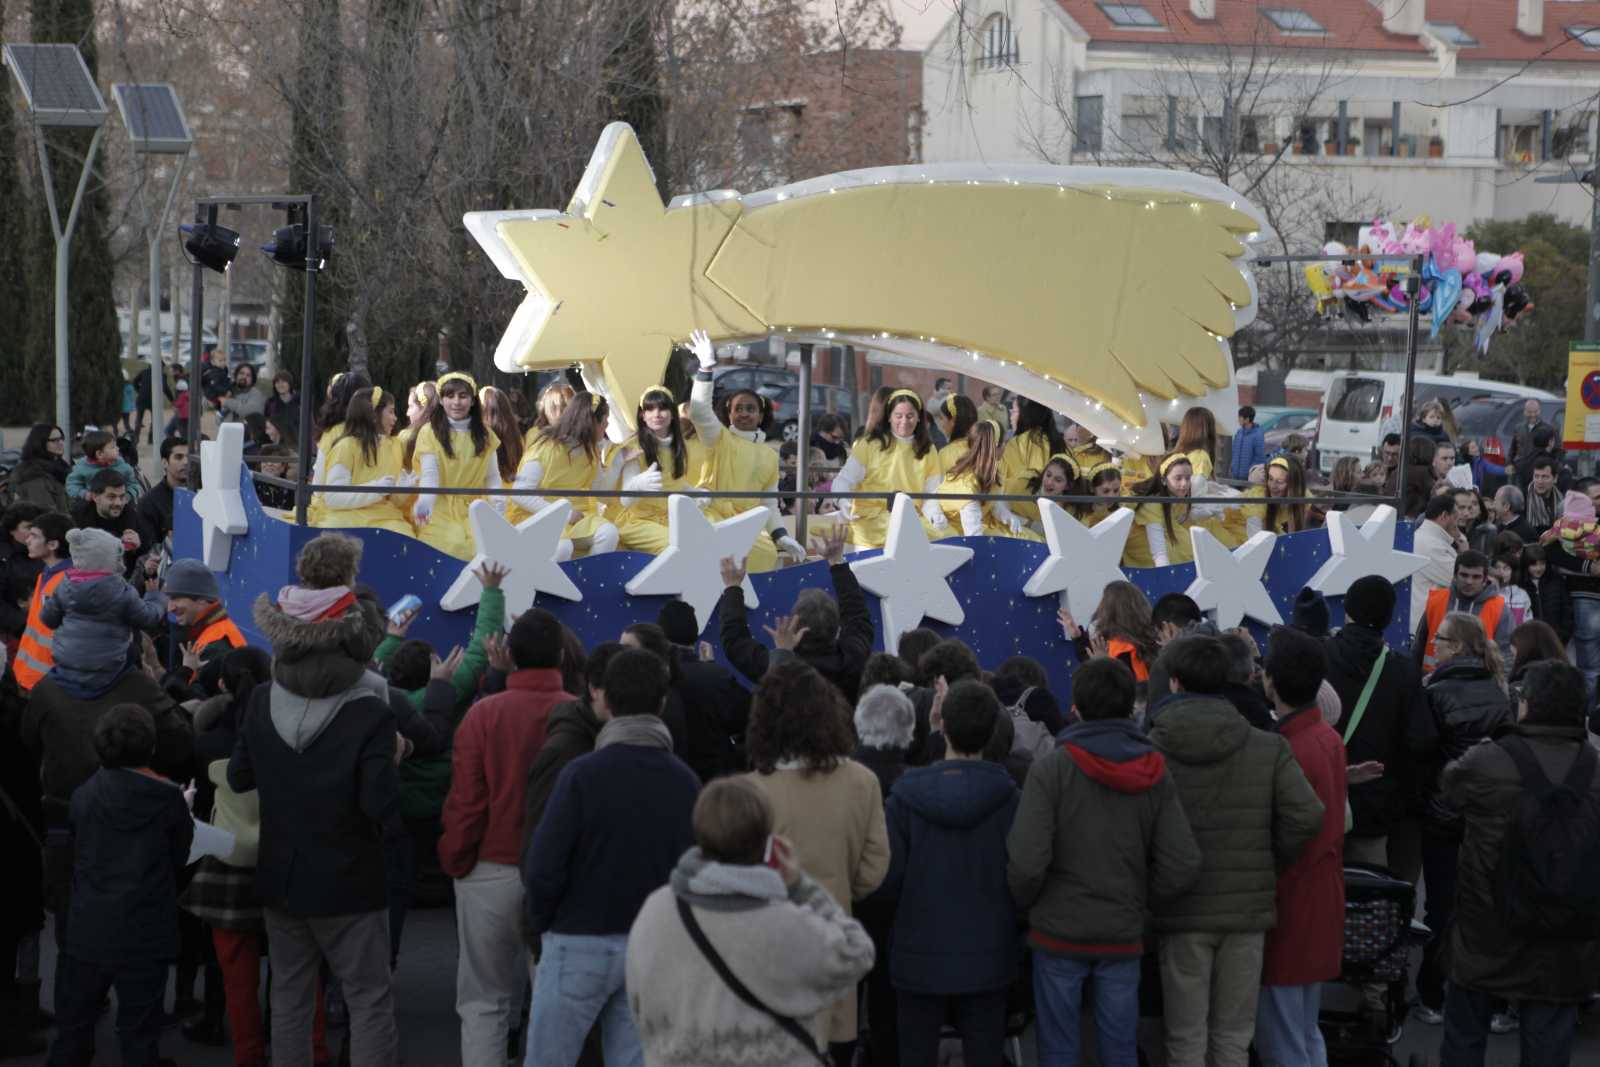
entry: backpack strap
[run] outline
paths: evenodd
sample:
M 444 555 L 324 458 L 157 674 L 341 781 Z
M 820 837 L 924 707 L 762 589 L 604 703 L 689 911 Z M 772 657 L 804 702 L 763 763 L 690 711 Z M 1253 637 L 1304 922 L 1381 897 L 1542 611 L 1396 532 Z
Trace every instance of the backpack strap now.
M 726 962 L 711 944 L 697 921 L 689 904 L 682 897 L 675 897 L 678 911 L 689 935 L 704 957 L 731 991 L 749 1006 L 768 1016 L 783 1030 L 792 1036 L 825 1067 L 833 1067 L 833 1061 L 830 1055 L 818 1046 L 812 1034 L 795 1018 L 781 1014 L 761 1000 L 731 971 Z
M 1527 741 L 1520 736 L 1510 735 L 1496 742 L 1511 757 L 1517 768 L 1523 784 L 1541 795 L 1551 790 L 1553 786 Z M 1583 760 L 1581 751 L 1574 765 L 1574 771 Z
M 1361 722 L 1379 680 L 1386 661 L 1389 650 L 1386 644 L 1381 649 L 1362 691 L 1347 723 L 1343 738 L 1344 743 L 1348 745 Z

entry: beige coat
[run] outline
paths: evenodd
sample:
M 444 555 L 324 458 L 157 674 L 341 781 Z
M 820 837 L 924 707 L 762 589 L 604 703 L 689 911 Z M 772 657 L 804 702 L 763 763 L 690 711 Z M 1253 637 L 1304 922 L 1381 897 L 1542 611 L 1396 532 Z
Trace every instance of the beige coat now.
M 852 902 L 868 895 L 883 881 L 889 869 L 890 855 L 880 785 L 872 771 L 852 760 L 845 760 L 834 770 L 821 773 L 779 769 L 771 774 L 753 774 L 752 779 L 766 792 L 774 807 L 776 832 L 794 845 L 800 865 L 811 877 L 824 886 L 846 912 L 851 912 Z M 857 1036 L 857 1006 L 854 991 L 834 1004 L 828 1018 L 828 1037 L 833 1042 L 851 1041 Z

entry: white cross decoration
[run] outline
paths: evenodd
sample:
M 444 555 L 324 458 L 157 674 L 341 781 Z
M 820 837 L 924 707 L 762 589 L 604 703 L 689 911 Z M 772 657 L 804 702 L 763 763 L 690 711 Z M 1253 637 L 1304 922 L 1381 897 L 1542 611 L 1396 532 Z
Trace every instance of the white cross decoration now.
M 221 424 L 216 441 L 203 441 L 200 445 L 201 488 L 194 494 L 193 509 L 201 521 L 202 543 L 202 559 L 210 570 L 226 573 L 229 569 L 233 538 L 248 533 L 249 524 L 240 489 L 243 460 L 244 426 L 236 422 Z
M 546 505 L 533 515 L 514 526 L 486 500 L 474 500 L 469 508 L 469 520 L 474 534 L 476 553 L 440 599 L 440 607 L 447 611 L 462 610 L 479 604 L 483 586 L 474 571 L 486 563 L 495 563 L 509 571 L 500 585 L 505 597 L 507 629 L 515 617 L 531 609 L 540 592 L 576 602 L 582 599 L 581 591 L 559 564 L 561 539 L 571 513 L 571 503 L 564 499 Z

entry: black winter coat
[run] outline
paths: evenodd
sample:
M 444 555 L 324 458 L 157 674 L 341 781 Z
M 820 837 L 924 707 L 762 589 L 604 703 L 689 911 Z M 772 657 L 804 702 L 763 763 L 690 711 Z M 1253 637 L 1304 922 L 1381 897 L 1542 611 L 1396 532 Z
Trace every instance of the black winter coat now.
M 678 678 L 672 689 L 681 702 L 684 717 L 685 745 L 681 755 L 703 783 L 719 776 L 747 770 L 741 744 L 749 721 L 750 694 L 726 668 L 717 663 L 700 661 L 694 649 L 676 648 Z
M 795 649 L 795 656 L 816 669 L 839 688 L 853 706 L 857 698 L 861 673 L 872 651 L 874 632 L 863 592 L 848 564 L 840 563 L 829 568 L 838 605 L 840 622 L 838 634 L 831 640 L 807 635 Z M 720 641 L 725 655 L 733 667 L 753 683 L 759 683 L 766 673 L 771 661 L 769 650 L 751 635 L 742 591 L 736 587 L 725 590 L 719 603 Z
M 179 949 L 177 879 L 187 863 L 194 826 L 179 787 L 173 782 L 131 769 L 99 769 L 73 794 L 70 811 L 75 840 L 71 901 L 66 948 L 75 958 L 108 966 L 137 961 L 175 960 Z
M 1546 623 L 1555 629 L 1563 644 L 1571 639 L 1574 629 L 1574 614 L 1565 579 L 1552 564 L 1547 566 L 1544 576 L 1538 580 L 1526 579 L 1522 588 L 1528 593 L 1531 603 L 1532 618 Z
M 1380 837 L 1388 835 L 1392 821 L 1409 812 L 1416 796 L 1415 778 L 1406 751 L 1407 720 L 1422 701 L 1420 674 L 1411 656 L 1391 649 L 1364 715 L 1346 746 L 1349 764 L 1377 761 L 1384 765 L 1384 775 L 1374 782 L 1349 787 L 1348 796 L 1354 818 L 1353 836 Z M 1370 627 L 1352 623 L 1324 641 L 1327 664 L 1326 679 L 1339 696 L 1343 712 L 1334 730 L 1343 738 L 1384 642 L 1380 632 Z
M 1407 747 L 1416 760 L 1425 823 L 1436 830 L 1460 832 L 1462 824 L 1461 813 L 1442 797 L 1440 776 L 1446 764 L 1461 757 L 1478 742 L 1489 738 L 1513 719 L 1508 696 L 1483 663 L 1476 658 L 1464 657 L 1445 661 L 1427 678 L 1422 690 L 1423 699 L 1408 720 Z

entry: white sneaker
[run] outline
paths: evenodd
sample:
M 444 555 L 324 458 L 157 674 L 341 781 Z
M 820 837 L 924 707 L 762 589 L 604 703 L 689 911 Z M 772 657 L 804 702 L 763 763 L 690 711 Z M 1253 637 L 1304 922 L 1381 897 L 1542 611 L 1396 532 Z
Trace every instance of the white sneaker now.
M 1412 1016 L 1425 1024 L 1432 1026 L 1437 1026 L 1442 1024 L 1444 1017 L 1442 1012 L 1431 1008 L 1423 1004 L 1419 1003 L 1412 1007 Z
M 1505 1013 L 1497 1013 L 1491 1016 L 1490 1029 L 1493 1034 L 1504 1034 L 1516 1032 L 1520 1025 L 1518 1017 L 1514 1012 L 1509 1011 Z

